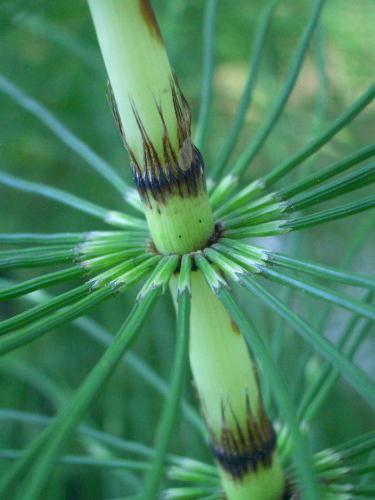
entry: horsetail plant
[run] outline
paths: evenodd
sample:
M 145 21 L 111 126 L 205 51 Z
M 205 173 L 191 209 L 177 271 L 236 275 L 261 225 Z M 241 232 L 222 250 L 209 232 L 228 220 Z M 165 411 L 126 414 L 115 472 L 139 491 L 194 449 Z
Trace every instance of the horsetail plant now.
M 253 237 L 271 238 L 353 215 L 375 207 L 375 197 L 370 194 L 332 208 L 305 210 L 367 186 L 375 180 L 374 145 L 365 146 L 346 157 L 280 187 L 273 186 L 306 161 L 352 121 L 375 98 L 374 83 L 351 106 L 289 158 L 250 182 L 246 178 L 247 170 L 279 120 L 293 90 L 326 1 L 314 0 L 309 18 L 292 59 L 286 80 L 263 123 L 232 167 L 229 162 L 256 83 L 265 41 L 278 1 L 272 0 L 263 9 L 256 36 L 249 74 L 233 125 L 215 164 L 206 172 L 203 155 L 209 117 L 213 75 L 213 37 L 217 0 L 207 0 L 204 23 L 205 59 L 201 108 L 194 140 L 191 133 L 190 108 L 169 62 L 160 30 L 149 0 L 87 0 L 109 80 L 108 95 L 119 132 L 129 154 L 135 189 L 128 186 L 108 164 L 62 125 L 50 112 L 4 76 L 0 76 L 0 90 L 36 117 L 118 191 L 134 215 L 108 209 L 64 191 L 0 172 L 0 182 L 8 187 L 44 196 L 93 216 L 112 227 L 105 231 L 46 234 L 21 233 L 0 235 L 0 243 L 18 248 L 0 251 L 0 269 L 66 266 L 19 283 L 4 283 L 0 291 L 0 301 L 22 297 L 37 303 L 23 312 L 0 322 L 0 354 L 13 352 L 70 321 L 108 348 L 83 382 L 54 418 L 2 409 L 0 419 L 42 424 L 44 428 L 24 450 L 0 450 L 1 458 L 15 461 L 0 476 L 0 497 L 33 500 L 42 496 L 56 462 L 115 468 L 142 474 L 142 482 L 132 498 L 151 500 L 159 498 L 214 499 L 225 498 L 229 500 L 303 498 L 349 499 L 371 496 L 375 490 L 365 481 L 375 468 L 365 460 L 374 445 L 374 433 L 368 433 L 338 447 L 312 453 L 308 425 L 341 375 L 370 406 L 375 406 L 374 384 L 367 374 L 352 361 L 375 318 L 375 308 L 371 302 L 375 285 L 374 277 L 299 258 L 255 244 Z M 176 312 L 176 348 L 169 386 L 135 357 L 130 358 L 134 369 L 166 399 L 155 434 L 154 449 L 78 425 L 140 332 L 160 294 L 171 292 Z M 296 405 L 275 355 L 268 345 L 268 336 L 276 337 L 273 345 L 281 345 L 275 329 L 260 331 L 253 310 L 258 299 L 309 346 L 307 362 L 319 364 L 319 375 Z M 350 318 L 336 344 L 286 304 L 268 283 L 296 290 L 348 311 Z M 143 281 L 132 310 L 113 340 L 94 321 L 81 317 L 99 304 Z M 179 410 L 206 440 L 216 466 L 167 452 Z M 137 460 L 107 459 L 62 454 L 74 432 L 84 442 L 137 454 Z M 190 405 L 182 401 L 188 358 L 204 422 Z M 366 290 L 362 299 L 320 284 L 321 279 Z M 46 295 L 41 289 L 75 280 L 81 284 L 57 296 Z M 242 310 L 233 292 L 241 288 L 249 292 L 249 315 Z M 28 294 L 37 291 L 41 298 Z

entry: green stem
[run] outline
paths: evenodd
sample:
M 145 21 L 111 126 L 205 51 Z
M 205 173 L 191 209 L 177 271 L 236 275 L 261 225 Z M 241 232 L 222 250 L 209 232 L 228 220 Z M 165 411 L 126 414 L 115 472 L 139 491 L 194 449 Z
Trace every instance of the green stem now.
M 113 111 L 125 145 L 130 155 L 134 179 L 144 205 L 148 224 L 156 249 L 161 253 L 171 253 L 182 254 L 204 248 L 214 232 L 214 223 L 205 184 L 203 161 L 198 149 L 193 145 L 191 138 L 189 108 L 169 64 L 162 37 L 149 1 L 129 0 L 125 2 L 114 0 L 89 0 L 90 8 L 113 93 Z
M 293 57 L 289 71 L 284 85 L 279 95 L 275 101 L 268 115 L 252 141 L 241 156 L 235 165 L 233 171 L 238 176 L 242 176 L 263 145 L 278 121 L 291 94 L 297 81 L 311 39 L 319 20 L 320 15 L 325 2 L 325 0 L 315 0 L 310 17 Z
M 145 484 L 142 499 L 147 500 L 154 500 L 157 496 L 163 468 L 167 453 L 167 449 L 177 417 L 177 413 L 180 405 L 181 397 L 187 366 L 188 340 L 190 307 L 190 302 L 189 291 L 186 289 L 177 299 L 178 304 L 177 319 L 177 333 L 176 354 L 174 360 L 174 365 L 172 371 L 172 378 L 169 393 L 163 411 L 155 440 L 155 454 L 148 473 L 145 480 Z
M 5 495 L 9 493 L 10 489 L 43 449 L 43 454 L 35 464 L 31 474 L 26 476 L 26 483 L 19 500 L 33 500 L 39 497 L 43 488 L 49 477 L 49 473 L 58 455 L 80 420 L 96 396 L 108 380 L 111 374 L 119 363 L 124 353 L 142 325 L 159 292 L 156 288 L 140 303 L 136 304 L 115 339 L 70 401 L 46 429 L 37 437 L 15 465 L 3 478 L 0 484 L 0 491 L 4 499 L 10 497 Z
M 237 325 L 211 290 L 201 272 L 193 272 L 192 277 L 191 329 L 190 336 L 190 362 L 201 405 L 211 435 L 211 447 L 218 465 L 223 487 L 229 500 L 246 500 L 250 498 L 265 499 L 280 499 L 284 488 L 284 479 L 275 448 L 275 437 L 272 426 L 265 413 L 258 383 L 258 374 L 253 360 L 249 354 L 244 340 L 240 334 Z M 195 260 L 199 266 L 203 265 L 202 259 Z
M 194 139 L 196 146 L 200 149 L 202 149 L 207 135 L 212 96 L 213 84 L 214 62 L 214 34 L 217 5 L 218 4 L 217 0 L 208 0 L 207 3 L 204 19 L 203 40 L 203 72 L 202 85 L 199 115 Z
M 211 173 L 212 178 L 218 178 L 224 171 L 228 162 L 229 158 L 235 147 L 244 123 L 252 98 L 254 88 L 257 81 L 259 68 L 262 56 L 265 46 L 266 38 L 274 10 L 278 0 L 271 0 L 263 9 L 257 24 L 257 30 L 255 36 L 253 53 L 252 53 L 248 76 L 244 88 L 233 122 L 227 134 L 227 138 L 218 156 L 218 160 Z

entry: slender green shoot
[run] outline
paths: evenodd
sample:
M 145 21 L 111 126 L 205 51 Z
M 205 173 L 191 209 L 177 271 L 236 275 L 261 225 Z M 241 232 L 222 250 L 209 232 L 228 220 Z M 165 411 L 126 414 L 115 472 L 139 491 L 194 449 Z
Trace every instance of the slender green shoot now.
M 254 138 L 240 157 L 234 166 L 232 173 L 238 176 L 242 175 L 255 157 L 263 145 L 280 118 L 287 102 L 294 88 L 299 75 L 312 37 L 319 20 L 320 15 L 325 2 L 325 0 L 315 0 L 314 5 L 309 20 L 301 37 L 292 59 L 291 65 L 283 87 L 272 107 L 264 122 L 256 133 Z
M 325 130 L 321 134 L 311 141 L 299 151 L 295 153 L 292 157 L 286 160 L 278 166 L 271 170 L 263 179 L 267 187 L 271 186 L 278 180 L 290 172 L 322 147 L 338 133 L 348 125 L 362 111 L 371 103 L 375 95 L 375 84 L 372 84 L 363 95 L 362 95 L 341 115 Z
M 157 499 L 160 482 L 163 476 L 162 472 L 167 453 L 167 449 L 175 424 L 180 404 L 183 387 L 188 361 L 188 342 L 190 307 L 190 296 L 188 287 L 184 287 L 183 291 L 177 294 L 177 331 L 176 352 L 175 356 L 169 395 L 163 409 L 163 411 L 155 438 L 155 454 L 145 479 L 143 494 L 141 499 L 149 500 Z
M 375 144 L 371 144 L 364 147 L 347 157 L 325 167 L 313 172 L 310 176 L 306 176 L 301 180 L 294 183 L 290 186 L 279 191 L 280 196 L 285 199 L 288 199 L 295 195 L 305 191 L 310 188 L 315 186 L 341 173 L 365 160 L 374 156 L 375 154 Z
M 365 373 L 348 360 L 333 344 L 322 336 L 316 331 L 305 321 L 288 308 L 278 299 L 250 277 L 242 278 L 242 285 L 256 295 L 260 300 L 285 319 L 295 331 L 319 353 L 339 370 L 341 374 L 353 387 L 371 406 L 375 407 L 375 397 L 373 389 L 373 385 Z
M 8 300 L 14 298 L 30 293 L 36 290 L 38 290 L 82 276 L 87 271 L 79 267 L 70 267 L 70 268 L 42 275 L 37 277 L 9 287 L 7 288 L 0 288 L 0 301 Z
M 239 134 L 243 127 L 246 115 L 250 106 L 254 89 L 257 82 L 260 63 L 264 51 L 266 39 L 268 33 L 274 10 L 278 0 L 271 0 L 262 10 L 261 14 L 257 23 L 257 27 L 254 39 L 253 46 L 247 79 L 245 83 L 244 89 L 238 105 L 236 113 L 230 128 L 227 134 L 227 138 L 218 155 L 218 159 L 210 173 L 211 177 L 215 179 L 221 177 L 227 165 L 229 159 L 238 141 Z
M 114 293 L 112 289 L 108 288 L 103 288 L 92 293 L 86 297 L 82 298 L 67 306 L 59 309 L 40 319 L 17 330 L 11 332 L 5 335 L 0 338 L 0 355 L 3 355 L 20 347 L 22 347 L 31 342 L 52 331 L 56 328 L 84 314 L 90 309 L 107 299 Z
M 0 91 L 9 96 L 14 102 L 33 115 L 47 127 L 56 137 L 81 158 L 100 175 L 104 178 L 118 191 L 122 194 L 129 188 L 122 178 L 99 156 L 88 146 L 68 129 L 42 105 L 22 91 L 22 90 L 7 78 L 0 74 Z
M 93 467 L 104 469 L 116 469 L 134 471 L 144 471 L 147 467 L 147 461 L 133 460 L 102 458 L 94 457 L 83 455 L 64 455 L 56 462 L 59 464 L 80 466 Z M 6 449 L 4 450 L 0 450 L 0 459 L 7 460 L 16 460 L 22 457 L 23 451 L 19 450 Z
M 217 5 L 217 0 L 207 0 L 204 18 L 203 37 L 203 70 L 202 85 L 199 115 L 194 138 L 194 142 L 198 149 L 202 151 L 207 135 L 210 111 L 212 98 L 213 86 L 214 60 L 214 34 Z
M 301 420 L 311 420 L 319 408 L 338 378 L 338 371 L 327 362 L 320 371 L 319 376 L 314 379 L 313 383 L 309 386 L 304 394 L 299 407 L 298 413 Z M 342 350 L 346 347 L 346 353 L 350 360 L 352 359 L 357 349 L 361 344 L 364 337 L 370 333 L 373 323 L 369 321 L 365 321 L 361 327 L 358 333 L 355 333 L 355 327 L 360 319 L 360 315 L 356 314 L 350 318 L 337 343 L 337 347 Z M 369 301 L 373 296 L 373 292 L 368 292 L 364 300 Z M 351 339 L 352 341 L 350 348 L 347 347 Z
M 106 209 L 98 205 L 78 197 L 72 194 L 57 188 L 52 187 L 45 184 L 27 181 L 16 177 L 1 171 L 0 174 L 0 183 L 4 184 L 15 189 L 39 195 L 51 199 L 75 209 L 89 214 L 109 224 L 121 227 L 134 227 L 139 228 L 146 227 L 145 222 L 140 219 L 126 215 L 120 212 Z
M 375 277 L 366 276 L 332 267 L 316 263 L 312 261 L 304 259 L 297 259 L 280 253 L 270 252 L 269 254 L 271 262 L 277 265 L 296 271 L 329 280 L 331 280 L 349 285 L 373 289 L 375 288 Z
M 281 228 L 286 231 L 291 230 L 297 230 L 304 229 L 322 224 L 343 218 L 346 218 L 352 215 L 371 209 L 375 207 L 375 195 L 370 195 L 363 198 L 343 205 L 304 216 L 297 216 L 294 218 L 281 224 Z
M 375 181 L 375 164 L 370 164 L 359 168 L 354 172 L 331 182 L 318 187 L 306 193 L 302 193 L 293 198 L 290 199 L 290 206 L 286 209 L 290 211 L 301 210 L 310 207 L 327 200 L 330 200 L 339 196 L 370 185 Z
M 53 421 L 32 443 L 27 450 L 0 482 L 0 492 L 4 498 L 24 475 L 28 467 L 33 464 L 32 470 L 26 475 L 20 499 L 31 500 L 39 498 L 42 490 L 49 477 L 49 472 L 78 423 L 119 363 L 123 355 L 139 331 L 151 308 L 160 290 L 156 288 L 140 302 L 136 304 L 113 342 L 76 392 L 71 401 L 67 404 Z M 41 452 L 43 452 L 39 460 L 35 461 Z

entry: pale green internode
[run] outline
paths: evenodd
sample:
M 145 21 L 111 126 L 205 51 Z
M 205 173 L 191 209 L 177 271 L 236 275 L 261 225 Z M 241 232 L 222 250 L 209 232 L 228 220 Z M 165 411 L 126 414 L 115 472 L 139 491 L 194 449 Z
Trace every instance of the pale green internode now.
M 243 500 L 254 498 L 262 500 L 281 498 L 285 486 L 282 468 L 276 451 L 272 426 L 264 411 L 259 387 L 257 370 L 237 326 L 213 292 L 202 273 L 198 271 L 192 273 L 191 280 L 192 296 L 191 311 L 190 362 L 202 409 L 211 434 L 213 452 L 218 464 L 223 487 L 228 499 Z M 263 465 L 262 460 L 256 459 L 257 464 L 254 471 L 244 457 L 246 453 L 255 457 L 258 449 L 266 449 L 269 444 L 269 453 Z M 225 285 L 218 273 L 216 277 L 209 274 L 214 290 Z M 195 259 L 199 267 L 203 264 L 199 257 Z M 249 437 L 256 436 L 254 445 Z
M 159 104 L 163 114 L 169 136 L 175 145 L 177 141 L 177 118 L 174 111 L 173 99 L 170 87 L 173 76 L 160 32 L 155 19 L 149 2 L 134 0 L 89 0 L 89 5 L 106 68 L 116 102 L 119 115 L 121 122 L 125 128 L 127 142 L 139 162 L 143 162 L 143 146 L 141 133 L 139 129 L 134 111 L 136 109 L 152 143 L 159 154 L 163 152 L 163 125 L 157 112 L 155 103 Z

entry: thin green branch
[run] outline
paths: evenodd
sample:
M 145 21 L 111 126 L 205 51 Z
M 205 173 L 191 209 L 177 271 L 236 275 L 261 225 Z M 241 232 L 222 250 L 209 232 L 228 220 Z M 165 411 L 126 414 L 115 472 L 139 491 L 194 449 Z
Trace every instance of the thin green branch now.
M 150 311 L 160 290 L 156 288 L 140 302 L 136 304 L 111 345 L 78 389 L 70 401 L 59 413 L 49 426 L 37 436 L 13 467 L 5 474 L 0 482 L 0 491 L 3 497 L 9 494 L 19 481 L 24 478 L 23 488 L 18 500 L 36 500 L 40 495 L 49 477 L 50 472 L 57 458 L 80 420 L 87 411 L 95 398 L 101 391 L 139 331 Z M 33 464 L 32 470 L 24 477 L 28 467 Z M 38 461 L 37 457 L 42 454 Z
M 203 70 L 202 85 L 199 114 L 194 139 L 195 146 L 201 151 L 204 146 L 205 140 L 207 135 L 213 88 L 214 58 L 214 33 L 217 5 L 217 0 L 207 0 L 204 17 L 203 38 Z
M 134 353 L 130 352 L 122 361 L 126 366 L 131 368 L 141 379 L 163 397 L 166 397 L 169 393 L 169 387 L 167 382 L 161 378 L 157 372 L 156 372 Z M 80 317 L 71 323 L 85 334 L 100 344 L 108 347 L 113 341 L 113 335 L 103 328 L 97 322 L 90 318 L 86 317 Z M 199 432 L 201 436 L 206 436 L 207 430 L 200 416 L 194 408 L 185 401 L 182 402 L 182 412 L 188 422 Z M 51 298 L 46 292 L 40 292 L 38 296 L 32 295 L 24 297 L 27 301 L 36 302 L 40 302 L 42 296 L 46 299 Z M 1 283 L 10 286 L 13 284 L 9 281 L 5 282 L 1 279 Z M 189 256 L 184 256 L 182 261 L 186 258 Z M 182 271 L 183 263 L 180 267 Z
M 0 243 L 8 245 L 27 245 L 31 244 L 42 245 L 54 245 L 58 244 L 67 245 L 90 243 L 103 244 L 111 242 L 123 242 L 141 240 L 149 235 L 148 229 L 136 228 L 131 227 L 124 231 L 117 230 L 115 231 L 92 231 L 76 233 L 0 233 Z
M 59 326 L 77 317 L 100 301 L 119 291 L 124 290 L 141 279 L 160 259 L 156 256 L 152 257 L 140 256 L 124 262 L 105 271 L 81 286 L 60 295 L 0 323 L 0 335 L 18 328 L 19 329 L 0 339 L 0 352 L 6 352 L 11 349 L 17 347 L 38 337 L 54 326 Z M 38 322 L 32 323 L 41 318 Z
M 117 450 L 136 454 L 149 459 L 153 454 L 153 450 L 142 443 L 126 440 L 120 437 L 96 429 L 86 425 L 80 425 L 76 430 L 81 439 L 91 439 L 106 445 Z M 27 412 L 20 411 L 12 409 L 2 408 L 0 410 L 0 419 L 4 420 L 8 422 L 11 421 L 25 423 L 44 427 L 51 423 L 53 417 Z M 110 340 L 113 341 L 113 336 Z
M 177 296 L 177 330 L 176 353 L 175 355 L 169 394 L 166 401 L 156 435 L 155 442 L 155 454 L 144 483 L 144 488 L 142 496 L 142 500 L 153 500 L 158 497 L 159 486 L 163 475 L 163 468 L 167 453 L 168 444 L 171 438 L 177 417 L 181 399 L 188 361 L 189 315 L 190 317 L 190 298 L 189 289 L 185 288 L 183 292 Z
M 225 238 L 242 239 L 253 237 L 263 237 L 283 234 L 287 233 L 295 228 L 291 226 L 291 222 L 283 220 L 273 220 L 273 221 L 257 224 L 250 226 L 241 227 L 232 229 L 224 229 L 223 235 Z
M 4 184 L 15 189 L 39 195 L 56 201 L 96 217 L 109 224 L 121 227 L 131 226 L 140 228 L 146 225 L 143 220 L 123 214 L 120 212 L 108 210 L 98 205 L 78 197 L 65 191 L 39 183 L 32 182 L 21 179 L 4 172 L 0 170 L 0 183 Z
M 294 53 L 289 71 L 284 85 L 265 120 L 251 142 L 235 164 L 233 171 L 235 175 L 241 176 L 245 171 L 257 154 L 265 142 L 271 132 L 277 123 L 294 88 L 299 75 L 312 37 L 319 20 L 320 15 L 325 2 L 325 0 L 316 0 L 313 7 L 310 17 Z
M 366 375 L 356 366 L 340 353 L 334 345 L 316 331 L 304 320 L 298 316 L 273 295 L 255 281 L 250 276 L 241 280 L 244 287 L 256 295 L 264 303 L 279 315 L 285 319 L 295 331 L 319 353 L 339 370 L 342 375 L 353 387 L 371 406 L 375 407 L 375 395 L 373 389 L 373 384 Z
M 63 293 L 41 304 L 37 305 L 26 311 L 18 314 L 10 318 L 0 322 L 0 336 L 10 331 L 24 326 L 45 316 L 49 313 L 61 308 L 65 307 L 73 302 L 78 301 L 90 292 L 88 284 L 83 284 L 73 289 Z
M 42 105 L 22 91 L 22 90 L 8 79 L 0 74 L 0 91 L 6 94 L 20 106 L 34 116 L 41 122 L 70 149 L 81 158 L 99 174 L 103 177 L 123 195 L 128 188 L 127 184 L 112 169 L 107 163 L 82 141 L 78 138 L 58 120 Z
M 76 266 L 70 268 L 43 275 L 6 288 L 0 288 L 0 301 L 12 299 L 32 292 L 47 287 L 82 276 L 86 271 L 85 269 Z
M 178 266 L 179 262 L 179 256 L 174 254 L 162 257 L 150 276 L 145 283 L 140 291 L 137 296 L 137 301 L 143 300 L 144 296 L 146 296 L 152 289 L 162 288 L 163 292 L 166 286 L 168 285 L 170 276 L 175 272 Z
M 238 183 L 238 178 L 229 174 L 224 177 L 216 184 L 210 179 L 207 180 L 207 186 L 211 180 L 212 184 L 212 188 L 211 189 L 208 187 L 210 202 L 211 207 L 214 212 L 218 211 L 224 205 L 222 204 L 226 205 L 227 200 L 236 188 Z
M 0 252 L 0 269 L 5 269 L 16 268 L 45 266 L 69 262 L 73 262 L 75 255 L 75 250 L 69 246 L 62 245 L 54 247 L 39 247 L 22 250 L 12 250 Z
M 274 220 L 282 217 L 284 212 L 287 210 L 289 205 L 285 202 L 266 203 L 265 201 L 264 205 L 249 207 L 247 211 L 245 211 L 246 207 L 241 210 L 230 213 L 221 220 L 223 228 L 230 228 L 252 226 L 261 223 Z M 237 215 L 238 212 L 242 215 Z
M 250 204 L 257 204 L 259 199 L 256 199 L 258 195 L 264 193 L 264 181 L 257 179 L 249 184 L 244 188 L 229 199 L 219 205 L 219 209 L 215 210 L 215 214 L 217 217 L 221 217 L 226 214 L 232 213 L 242 206 L 246 204 L 246 206 Z M 238 178 L 230 175 L 223 179 L 229 179 L 228 184 L 230 188 L 229 194 L 225 193 L 226 198 L 236 187 L 238 182 Z M 270 195 L 265 195 L 268 199 L 270 199 Z M 215 190 L 212 196 L 213 198 L 215 194 Z
M 338 453 L 339 456 L 346 460 L 355 458 L 361 454 L 362 454 L 374 451 L 375 441 L 375 431 L 371 431 L 367 433 L 358 437 L 352 439 L 335 447 L 334 452 Z M 324 452 L 322 452 L 317 455 L 324 455 Z
M 298 415 L 301 420 L 310 420 L 313 418 L 334 385 L 338 379 L 339 374 L 336 368 L 328 363 L 325 363 L 324 367 L 320 370 L 319 374 L 308 387 L 302 398 L 298 411 Z M 370 320 L 364 322 L 358 333 L 355 333 L 355 328 L 360 320 L 360 316 L 357 313 L 350 318 L 337 343 L 337 348 L 343 351 L 345 348 L 348 359 L 353 359 L 354 355 L 364 339 L 370 332 L 374 325 Z M 371 300 L 373 296 L 373 292 L 368 292 L 363 300 L 367 302 Z M 347 348 L 351 339 L 353 343 Z
M 91 293 L 86 297 L 82 298 L 63 308 L 46 316 L 41 319 L 5 335 L 0 338 L 0 355 L 3 355 L 27 344 L 37 339 L 56 328 L 84 314 L 89 310 L 111 296 L 114 292 L 111 288 L 105 287 Z
M 325 130 L 319 136 L 312 140 L 305 146 L 291 157 L 270 171 L 263 179 L 267 187 L 269 187 L 282 177 L 289 173 L 294 168 L 299 165 L 322 147 L 339 132 L 349 124 L 373 99 L 375 95 L 375 84 L 372 84 L 363 95 L 358 98 L 354 103 Z
M 293 277 L 265 267 L 262 275 L 270 279 L 283 285 L 291 287 L 300 290 L 320 299 L 334 303 L 336 305 L 357 313 L 369 319 L 375 320 L 375 307 L 371 305 L 349 297 L 325 287 L 319 286 L 310 281 L 299 279 Z
M 226 140 L 218 155 L 218 159 L 214 167 L 210 173 L 214 179 L 220 178 L 227 165 L 229 158 L 235 147 L 252 99 L 253 91 L 257 81 L 259 68 L 265 45 L 266 39 L 274 10 L 278 0 L 272 0 L 262 9 L 259 20 L 256 24 L 257 27 L 254 39 L 253 46 L 247 79 L 233 121 L 229 130 L 226 134 Z
M 349 285 L 362 287 L 366 288 L 375 289 L 375 278 L 370 277 L 324 265 L 308 260 L 295 258 L 271 251 L 269 255 L 272 263 L 296 271 L 334 281 L 344 283 Z
M 338 219 L 345 218 L 350 216 L 375 207 L 375 195 L 370 195 L 359 200 L 337 207 L 314 213 L 310 215 L 302 216 L 298 216 L 284 223 L 281 227 L 286 230 L 299 230 L 333 221 Z
M 66 245 L 79 243 L 84 241 L 91 233 L 87 232 L 85 233 L 48 233 L 44 234 L 40 233 L 0 233 L 0 243 L 10 245 L 37 244 L 46 245 L 62 244 Z
M 136 471 L 144 471 L 147 467 L 147 462 L 137 460 L 129 460 L 108 458 L 106 459 L 82 455 L 64 455 L 58 461 L 58 463 L 66 465 L 73 465 L 112 469 L 116 469 Z M 5 460 L 16 460 L 20 458 L 24 452 L 23 450 L 7 449 L 2 449 L 0 452 L 0 459 Z
M 375 144 L 370 144 L 349 156 L 332 164 L 313 172 L 311 175 L 303 177 L 303 179 L 296 182 L 287 188 L 283 189 L 278 192 L 283 199 L 288 199 L 295 195 L 300 193 L 337 175 L 367 159 L 375 155 Z
M 315 205 L 324 201 L 333 199 L 339 196 L 370 185 L 375 181 L 375 164 L 370 164 L 359 168 L 354 172 L 325 184 L 305 193 L 301 193 L 294 198 L 290 198 L 290 206 L 286 209 L 289 211 L 301 210 Z

